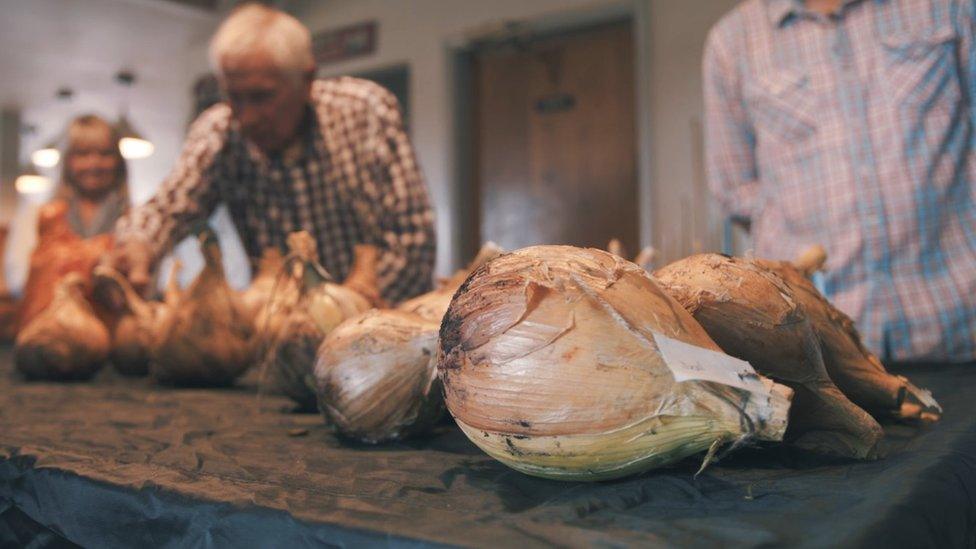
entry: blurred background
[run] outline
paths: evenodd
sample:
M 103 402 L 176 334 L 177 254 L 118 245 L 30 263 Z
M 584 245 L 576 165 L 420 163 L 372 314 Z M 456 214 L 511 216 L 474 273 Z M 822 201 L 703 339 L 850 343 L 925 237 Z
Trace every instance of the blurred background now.
M 747 237 L 720 214 L 705 188 L 702 142 L 701 55 L 707 29 L 735 4 L 735 0 L 684 1 L 679 0 L 280 0 L 269 3 L 298 17 L 312 32 L 321 76 L 353 75 L 373 79 L 393 91 L 399 99 L 437 212 L 438 274 L 447 274 L 471 257 L 482 240 L 493 240 L 509 249 L 542 242 L 602 246 L 612 237 L 620 238 L 629 250 L 654 245 L 658 264 L 698 251 L 744 252 L 749 246 Z M 61 169 L 52 153 L 38 151 L 61 146 L 66 123 L 77 114 L 94 113 L 114 121 L 125 120 L 132 147 L 127 151 L 132 203 L 148 200 L 173 165 L 189 122 L 202 109 L 221 99 L 207 61 L 208 40 L 219 22 L 238 2 L 221 0 L 0 0 L 0 224 L 9 229 L 3 269 L 15 294 L 23 284 L 34 239 L 36 208 L 49 198 Z M 220 208 L 213 219 L 223 241 L 231 284 L 243 288 L 251 274 L 226 212 Z M 195 275 L 201 262 L 194 242 L 184 242 L 175 252 L 187 266 L 180 275 L 184 283 Z

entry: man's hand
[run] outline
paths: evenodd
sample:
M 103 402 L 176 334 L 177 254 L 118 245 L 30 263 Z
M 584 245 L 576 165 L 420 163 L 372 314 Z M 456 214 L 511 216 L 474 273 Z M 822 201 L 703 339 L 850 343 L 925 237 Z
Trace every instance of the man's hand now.
M 99 265 L 114 269 L 123 275 L 140 295 L 144 295 L 151 281 L 151 246 L 144 241 L 134 240 L 115 245 L 103 258 Z M 95 297 L 106 306 L 114 310 L 120 310 L 124 305 L 124 297 L 114 292 L 106 291 L 96 280 Z

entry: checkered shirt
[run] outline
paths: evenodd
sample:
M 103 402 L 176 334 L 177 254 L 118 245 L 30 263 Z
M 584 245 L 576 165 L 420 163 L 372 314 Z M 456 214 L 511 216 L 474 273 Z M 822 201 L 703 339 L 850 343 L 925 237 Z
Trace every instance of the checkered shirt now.
M 837 15 L 827 17 L 808 12 L 800 0 L 746 0 L 715 26 L 707 39 L 704 67 L 708 175 L 710 186 L 730 212 L 752 217 L 756 256 L 789 259 L 809 245 L 820 243 L 828 249 L 826 294 L 854 319 L 868 346 L 886 360 L 976 360 L 976 111 L 976 52 L 973 45 L 976 4 L 971 0 L 857 0 L 845 2 Z
M 119 221 L 115 232 L 119 242 L 137 238 L 150 242 L 157 259 L 187 234 L 196 221 L 209 216 L 219 202 L 226 203 L 252 263 L 271 245 L 284 250 L 287 234 L 304 229 L 316 237 L 321 262 L 332 275 L 342 281 L 351 267 L 353 246 L 358 243 L 374 244 L 381 249 L 378 272 L 382 296 L 393 303 L 430 289 L 435 247 L 433 216 L 426 189 L 409 140 L 404 131 L 396 99 L 382 87 L 364 80 L 345 77 L 313 82 L 310 112 L 302 134 L 302 154 L 293 158 L 265 157 L 245 141 L 232 119 L 228 105 L 218 104 L 201 114 L 193 123 L 176 166 L 154 197 Z

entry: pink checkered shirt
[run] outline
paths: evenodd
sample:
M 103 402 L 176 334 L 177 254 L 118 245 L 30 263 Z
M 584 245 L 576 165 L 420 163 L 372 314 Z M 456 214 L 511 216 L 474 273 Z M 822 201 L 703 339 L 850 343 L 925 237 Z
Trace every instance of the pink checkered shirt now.
M 975 360 L 976 356 L 976 118 L 976 52 L 973 45 L 976 4 L 973 0 L 848 0 L 835 16 L 821 16 L 805 10 L 802 0 L 747 0 L 722 19 L 709 34 L 704 59 L 708 184 L 730 212 L 751 217 L 757 256 L 790 259 L 807 246 L 820 243 L 828 249 L 826 292 L 836 305 L 854 318 L 868 346 L 886 360 Z

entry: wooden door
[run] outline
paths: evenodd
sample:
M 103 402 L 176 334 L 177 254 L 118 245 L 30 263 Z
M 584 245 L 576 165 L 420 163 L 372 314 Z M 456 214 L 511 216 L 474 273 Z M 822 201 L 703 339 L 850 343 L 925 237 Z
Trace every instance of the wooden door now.
M 535 244 L 564 244 L 604 247 L 610 238 L 619 237 L 629 250 L 638 249 L 638 218 L 633 51 L 630 23 L 616 23 L 513 45 L 476 51 L 473 57 L 473 89 L 474 163 L 477 241 L 491 240 L 510 250 Z

